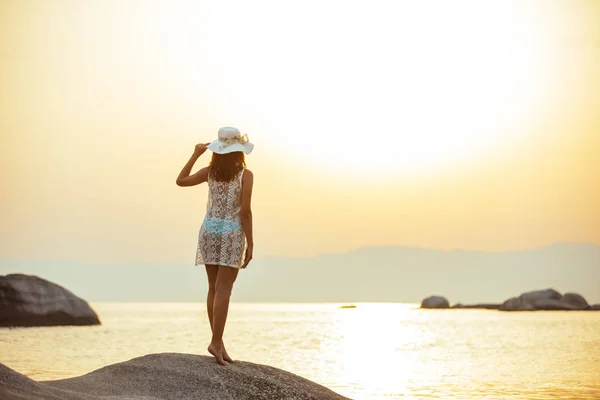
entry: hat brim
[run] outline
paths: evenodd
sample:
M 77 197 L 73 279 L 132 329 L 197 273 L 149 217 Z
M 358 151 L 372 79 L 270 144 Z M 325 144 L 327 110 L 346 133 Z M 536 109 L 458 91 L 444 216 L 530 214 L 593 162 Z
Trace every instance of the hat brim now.
M 246 154 L 250 154 L 254 148 L 254 144 L 249 142 L 243 144 L 239 143 L 234 143 L 226 145 L 218 140 L 215 140 L 209 144 L 207 148 L 217 154 L 226 154 L 234 152 L 241 151 Z

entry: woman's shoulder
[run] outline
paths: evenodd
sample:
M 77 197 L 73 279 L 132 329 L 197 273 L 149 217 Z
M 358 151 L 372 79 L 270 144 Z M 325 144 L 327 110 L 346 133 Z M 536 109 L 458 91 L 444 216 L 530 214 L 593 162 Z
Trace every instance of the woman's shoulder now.
M 253 180 L 254 175 L 252 171 L 247 168 L 244 168 L 242 174 L 242 182 L 247 182 L 251 180 Z

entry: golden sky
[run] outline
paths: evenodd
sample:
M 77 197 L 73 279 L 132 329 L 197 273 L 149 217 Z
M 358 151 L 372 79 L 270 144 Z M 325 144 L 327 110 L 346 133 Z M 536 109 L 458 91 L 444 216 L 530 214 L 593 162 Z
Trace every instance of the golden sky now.
M 257 145 L 247 162 L 256 175 L 253 202 L 257 256 L 308 256 L 374 245 L 396 245 L 500 251 L 538 247 L 555 242 L 600 242 L 600 2 L 594 1 L 281 1 L 45 1 L 9 0 L 0 2 L 0 196 L 0 258 L 81 260 L 93 262 L 193 262 L 198 230 L 204 215 L 207 187 L 179 188 L 173 182 L 197 143 L 213 140 L 220 126 L 237 126 Z M 208 154 L 198 164 L 207 165 Z

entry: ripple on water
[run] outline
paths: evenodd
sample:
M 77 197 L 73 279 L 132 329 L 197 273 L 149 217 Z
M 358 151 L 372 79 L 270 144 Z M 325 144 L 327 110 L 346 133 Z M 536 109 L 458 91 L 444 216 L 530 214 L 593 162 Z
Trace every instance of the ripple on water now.
M 229 352 L 237 358 L 285 369 L 322 384 L 341 394 L 356 399 L 429 398 L 484 399 L 600 399 L 600 383 L 598 376 L 600 361 L 600 313 L 573 312 L 501 313 L 489 310 L 419 310 L 413 305 L 391 304 L 360 304 L 354 309 L 339 309 L 337 304 L 232 304 L 225 337 Z M 0 352 L 4 364 L 37 380 L 60 379 L 84 374 L 100 367 L 150 353 L 171 352 L 203 354 L 210 339 L 210 330 L 202 303 L 91 303 L 102 318 L 103 325 L 88 327 L 49 327 L 0 329 Z

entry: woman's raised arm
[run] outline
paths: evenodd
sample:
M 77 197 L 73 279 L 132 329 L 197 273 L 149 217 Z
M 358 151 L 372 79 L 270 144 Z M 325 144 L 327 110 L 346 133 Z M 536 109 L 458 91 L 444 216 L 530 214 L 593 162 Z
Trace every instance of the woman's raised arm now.
M 206 150 L 209 143 L 202 143 L 196 145 L 194 152 L 179 174 L 176 180 L 176 184 L 181 187 L 197 185 L 207 181 L 208 177 L 208 173 L 209 167 L 202 168 L 194 174 L 190 175 L 191 170 L 193 167 L 196 161 Z

